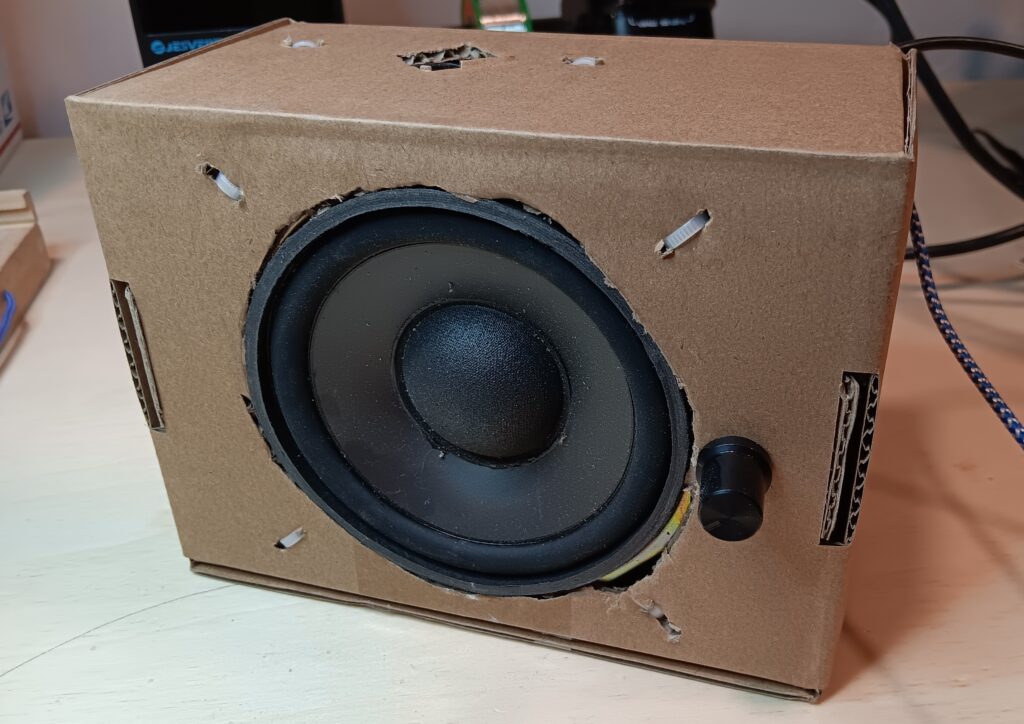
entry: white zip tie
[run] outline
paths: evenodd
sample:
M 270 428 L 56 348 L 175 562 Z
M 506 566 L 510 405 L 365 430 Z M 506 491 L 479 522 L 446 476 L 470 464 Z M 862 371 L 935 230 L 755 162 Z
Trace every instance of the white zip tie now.
M 305 537 L 305 531 L 300 527 L 283 537 L 275 543 L 275 547 L 284 550 L 286 550 L 294 546 Z
M 293 41 L 289 35 L 281 42 L 285 47 L 294 48 L 310 48 L 315 49 L 323 46 L 325 42 L 321 39 L 313 40 L 301 40 Z
M 567 56 L 562 60 L 567 64 L 575 66 L 600 66 L 605 64 L 605 60 L 601 57 L 589 56 L 583 56 L 572 58 Z
M 663 258 L 669 256 L 704 229 L 712 219 L 708 210 L 703 209 L 667 236 L 656 245 L 655 249 Z
M 232 182 L 228 178 L 222 171 L 206 163 L 201 169 L 203 173 L 212 179 L 220 191 L 233 201 L 240 202 L 244 199 L 244 193 L 241 188 Z
M 244 195 L 241 189 L 233 183 L 222 173 L 218 173 L 214 180 L 219 189 L 227 196 L 234 201 L 241 201 Z

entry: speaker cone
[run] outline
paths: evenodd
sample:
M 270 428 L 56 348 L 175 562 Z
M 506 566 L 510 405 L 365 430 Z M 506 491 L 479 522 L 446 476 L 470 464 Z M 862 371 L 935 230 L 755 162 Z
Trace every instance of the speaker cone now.
M 397 189 L 360 195 L 322 211 L 287 238 L 266 262 L 252 295 L 245 330 L 246 363 L 256 418 L 275 457 L 289 476 L 319 507 L 366 545 L 415 574 L 448 587 L 496 595 L 536 595 L 562 592 L 598 580 L 636 557 L 666 525 L 679 504 L 691 445 L 689 408 L 663 356 L 634 319 L 626 303 L 571 237 L 541 216 L 499 201 L 471 201 L 434 189 Z

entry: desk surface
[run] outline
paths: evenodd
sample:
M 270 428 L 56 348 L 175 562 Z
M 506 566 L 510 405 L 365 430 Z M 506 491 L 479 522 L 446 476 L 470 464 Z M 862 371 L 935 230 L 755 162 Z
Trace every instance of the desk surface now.
M 106 721 L 143 715 L 149 721 L 299 720 L 403 721 L 664 720 L 734 721 L 750 715 L 788 721 L 1022 720 L 1024 692 L 1024 458 L 959 368 L 930 322 L 911 265 L 906 267 L 900 294 L 864 511 L 849 575 L 849 605 L 831 688 L 820 705 L 793 703 L 386 613 L 280 594 L 191 575 L 180 551 L 149 435 L 130 384 L 112 310 L 103 261 L 73 146 L 69 140 L 27 141 L 0 178 L 0 188 L 26 186 L 33 194 L 55 266 L 0 377 L 0 721 Z M 989 375 L 1021 413 L 1024 401 L 1024 243 L 938 264 L 949 314 Z M 918 204 L 932 243 L 1019 223 L 1024 207 L 973 166 L 923 108 Z M 1024 147 L 1024 84 L 965 89 L 978 120 L 1019 149 Z

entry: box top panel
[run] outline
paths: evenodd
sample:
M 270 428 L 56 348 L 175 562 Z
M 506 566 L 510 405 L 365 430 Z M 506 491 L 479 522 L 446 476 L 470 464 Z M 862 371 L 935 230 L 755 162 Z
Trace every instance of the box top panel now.
M 508 33 L 422 28 L 393 28 L 280 22 L 152 68 L 84 94 L 89 101 L 186 109 L 435 126 L 516 133 L 617 139 L 864 156 L 906 154 L 905 59 L 895 47 L 818 45 Z M 467 45 L 486 51 L 491 57 L 461 61 L 461 67 L 427 71 L 407 64 L 400 56 Z M 567 61 L 581 57 L 597 58 L 599 65 L 572 65 Z

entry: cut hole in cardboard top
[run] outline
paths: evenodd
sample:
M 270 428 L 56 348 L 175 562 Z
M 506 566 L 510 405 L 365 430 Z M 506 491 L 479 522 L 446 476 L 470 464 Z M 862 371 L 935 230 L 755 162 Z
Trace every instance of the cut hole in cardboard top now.
M 454 48 L 423 51 L 398 56 L 408 65 L 427 71 L 454 69 L 461 68 L 462 62 L 484 58 L 493 57 L 492 53 L 469 44 L 465 44 Z

